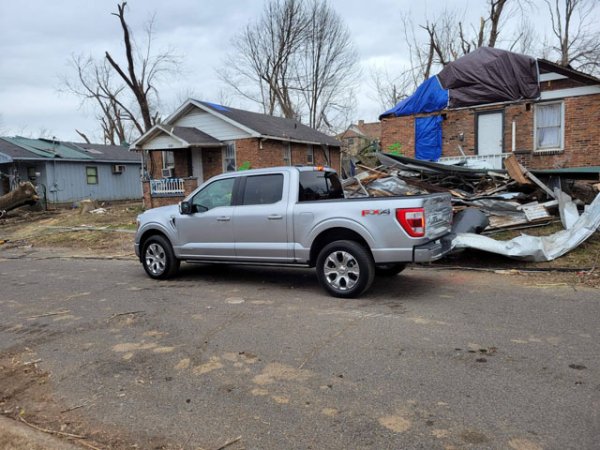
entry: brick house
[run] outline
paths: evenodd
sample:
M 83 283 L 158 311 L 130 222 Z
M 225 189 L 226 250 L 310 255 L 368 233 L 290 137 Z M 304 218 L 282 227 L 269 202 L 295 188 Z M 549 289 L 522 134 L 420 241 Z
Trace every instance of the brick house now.
M 537 94 L 529 98 L 519 98 L 506 101 L 484 102 L 476 105 L 460 107 L 447 106 L 436 111 L 416 113 L 396 117 L 389 115 L 381 118 L 382 135 L 381 142 L 383 152 L 398 147 L 406 157 L 418 157 L 416 150 L 416 127 L 419 120 L 437 118 L 440 124 L 441 162 L 467 161 L 467 165 L 495 168 L 502 168 L 502 160 L 513 152 L 526 167 L 537 169 L 590 166 L 600 166 L 600 79 L 572 69 L 541 59 L 532 59 L 538 88 Z
M 359 120 L 356 124 L 352 124 L 342 133 L 337 136 L 341 142 L 342 148 L 342 152 L 351 156 L 356 156 L 364 149 L 369 147 L 375 142 L 379 145 L 381 134 L 381 122 L 366 123 L 362 120 Z
M 330 166 L 336 170 L 340 170 L 340 143 L 334 138 L 304 125 L 295 120 L 271 116 L 223 106 L 197 100 L 189 99 L 161 124 L 157 124 L 134 142 L 131 148 L 146 153 L 146 175 L 142 181 L 145 207 L 153 207 L 176 203 L 181 200 L 203 182 L 215 175 L 240 169 L 309 164 Z

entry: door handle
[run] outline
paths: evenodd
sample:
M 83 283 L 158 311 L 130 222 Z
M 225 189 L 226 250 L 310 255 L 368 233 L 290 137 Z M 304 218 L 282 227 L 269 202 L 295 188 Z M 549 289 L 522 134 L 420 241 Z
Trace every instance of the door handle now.
M 221 216 L 217 218 L 217 221 L 221 222 L 225 222 L 230 221 L 230 217 L 226 216 Z
M 280 220 L 284 217 L 281 215 L 280 215 L 273 214 L 268 216 L 268 220 Z

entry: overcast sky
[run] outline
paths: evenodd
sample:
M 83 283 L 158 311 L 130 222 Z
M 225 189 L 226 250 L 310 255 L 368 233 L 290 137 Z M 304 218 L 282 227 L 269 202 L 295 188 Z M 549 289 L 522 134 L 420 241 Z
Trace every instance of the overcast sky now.
M 0 134 L 38 137 L 40 133 L 63 140 L 81 140 L 75 132 L 76 128 L 99 140 L 100 133 L 92 109 L 80 107 L 79 99 L 59 91 L 61 76 L 72 74 L 68 61 L 72 54 L 91 55 L 100 58 L 108 49 L 118 60 L 123 61 L 118 19 L 109 13 L 116 11 L 117 0 L 25 0 L 17 1 L 0 0 Z M 155 50 L 173 47 L 183 60 L 183 73 L 163 83 L 161 91 L 162 111 L 166 116 L 177 107 L 180 99 L 190 93 L 203 100 L 218 102 L 223 85 L 215 73 L 230 48 L 231 37 L 260 15 L 264 0 L 224 0 L 219 2 L 200 0 L 129 0 L 126 16 L 134 34 L 142 36 L 144 23 L 155 13 Z M 485 0 L 419 0 L 331 0 L 331 4 L 351 31 L 359 56 L 363 77 L 359 87 L 354 118 L 373 122 L 382 111 L 375 98 L 369 77 L 369 69 L 374 66 L 386 67 L 391 73 L 400 68 L 407 57 L 403 34 L 399 28 L 401 14 L 410 13 L 416 23 L 422 23 L 424 17 L 433 16 L 443 4 L 466 15 L 467 20 L 476 20 L 485 10 Z M 231 98 L 230 106 L 257 109 L 237 98 Z

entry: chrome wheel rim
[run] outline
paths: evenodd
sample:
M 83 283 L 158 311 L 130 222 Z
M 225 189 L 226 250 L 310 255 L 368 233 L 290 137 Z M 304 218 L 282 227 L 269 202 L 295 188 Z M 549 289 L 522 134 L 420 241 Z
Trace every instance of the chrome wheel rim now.
M 145 262 L 146 266 L 151 273 L 156 276 L 160 275 L 164 272 L 166 265 L 166 255 L 165 251 L 162 246 L 156 243 L 151 243 L 147 248 L 145 254 Z
M 333 288 L 339 291 L 347 291 L 352 289 L 358 282 L 360 275 L 360 268 L 358 262 L 353 255 L 345 251 L 335 251 L 326 257 L 324 268 L 324 274 L 328 284 Z

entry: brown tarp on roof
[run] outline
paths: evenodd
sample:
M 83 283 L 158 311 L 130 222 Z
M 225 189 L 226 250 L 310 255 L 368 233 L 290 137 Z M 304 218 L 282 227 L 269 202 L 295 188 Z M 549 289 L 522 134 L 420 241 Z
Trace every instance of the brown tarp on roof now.
M 511 101 L 523 99 L 533 99 L 539 96 L 538 72 L 536 60 L 528 56 L 488 47 L 482 47 L 447 65 L 437 76 L 443 88 L 449 90 L 449 107 L 454 108 L 506 101 Z

